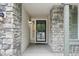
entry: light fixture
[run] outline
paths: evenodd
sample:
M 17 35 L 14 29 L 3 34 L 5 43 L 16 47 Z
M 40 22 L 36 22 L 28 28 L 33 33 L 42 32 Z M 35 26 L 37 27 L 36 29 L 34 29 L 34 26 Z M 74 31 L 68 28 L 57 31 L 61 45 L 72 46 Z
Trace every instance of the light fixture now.
M 4 13 L 2 12 L 0 12 L 0 22 L 3 22 L 4 18 L 3 20 L 4 16 Z
M 33 23 L 31 22 L 33 21 L 29 20 L 29 24 Z
M 2 9 L 0 9 L 0 22 L 3 22 L 4 18 L 3 20 L 4 17 L 4 14 Z
M 30 16 L 29 18 L 29 24 L 31 24 L 32 23 L 31 18 Z

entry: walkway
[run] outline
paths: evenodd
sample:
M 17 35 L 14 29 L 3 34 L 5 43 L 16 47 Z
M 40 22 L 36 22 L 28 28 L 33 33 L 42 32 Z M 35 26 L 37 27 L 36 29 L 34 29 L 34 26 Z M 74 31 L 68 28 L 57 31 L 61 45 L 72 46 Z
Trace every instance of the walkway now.
M 24 53 L 23 56 L 55 56 L 59 54 L 56 54 L 52 53 L 52 52 L 49 46 L 48 45 L 44 45 L 40 44 L 41 45 L 36 44 L 38 45 L 35 44 L 31 45 L 30 45 Z

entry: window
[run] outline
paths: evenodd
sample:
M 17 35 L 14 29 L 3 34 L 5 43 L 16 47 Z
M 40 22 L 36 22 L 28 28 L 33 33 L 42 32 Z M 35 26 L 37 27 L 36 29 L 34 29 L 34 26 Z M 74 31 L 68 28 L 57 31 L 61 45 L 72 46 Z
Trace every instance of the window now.
M 78 7 L 75 5 L 69 5 L 69 38 L 72 39 L 78 39 L 78 25 L 77 20 L 78 16 L 77 12 L 78 14 Z

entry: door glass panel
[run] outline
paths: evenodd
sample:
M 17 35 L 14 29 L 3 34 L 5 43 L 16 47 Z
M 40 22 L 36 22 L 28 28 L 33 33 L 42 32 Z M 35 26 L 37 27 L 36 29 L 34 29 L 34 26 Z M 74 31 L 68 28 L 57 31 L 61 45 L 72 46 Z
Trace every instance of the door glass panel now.
M 37 24 L 36 27 L 37 25 L 37 31 L 40 32 L 41 30 L 41 24 Z

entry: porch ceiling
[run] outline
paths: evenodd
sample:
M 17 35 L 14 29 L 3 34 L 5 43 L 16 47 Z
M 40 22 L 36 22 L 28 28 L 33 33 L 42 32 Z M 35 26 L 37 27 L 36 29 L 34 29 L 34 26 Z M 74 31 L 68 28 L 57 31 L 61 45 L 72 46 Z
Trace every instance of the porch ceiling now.
M 25 9 L 31 17 L 46 16 L 48 16 L 50 13 L 50 11 L 53 5 L 55 5 L 55 3 L 26 3 L 24 4 L 23 4 L 25 8 Z

